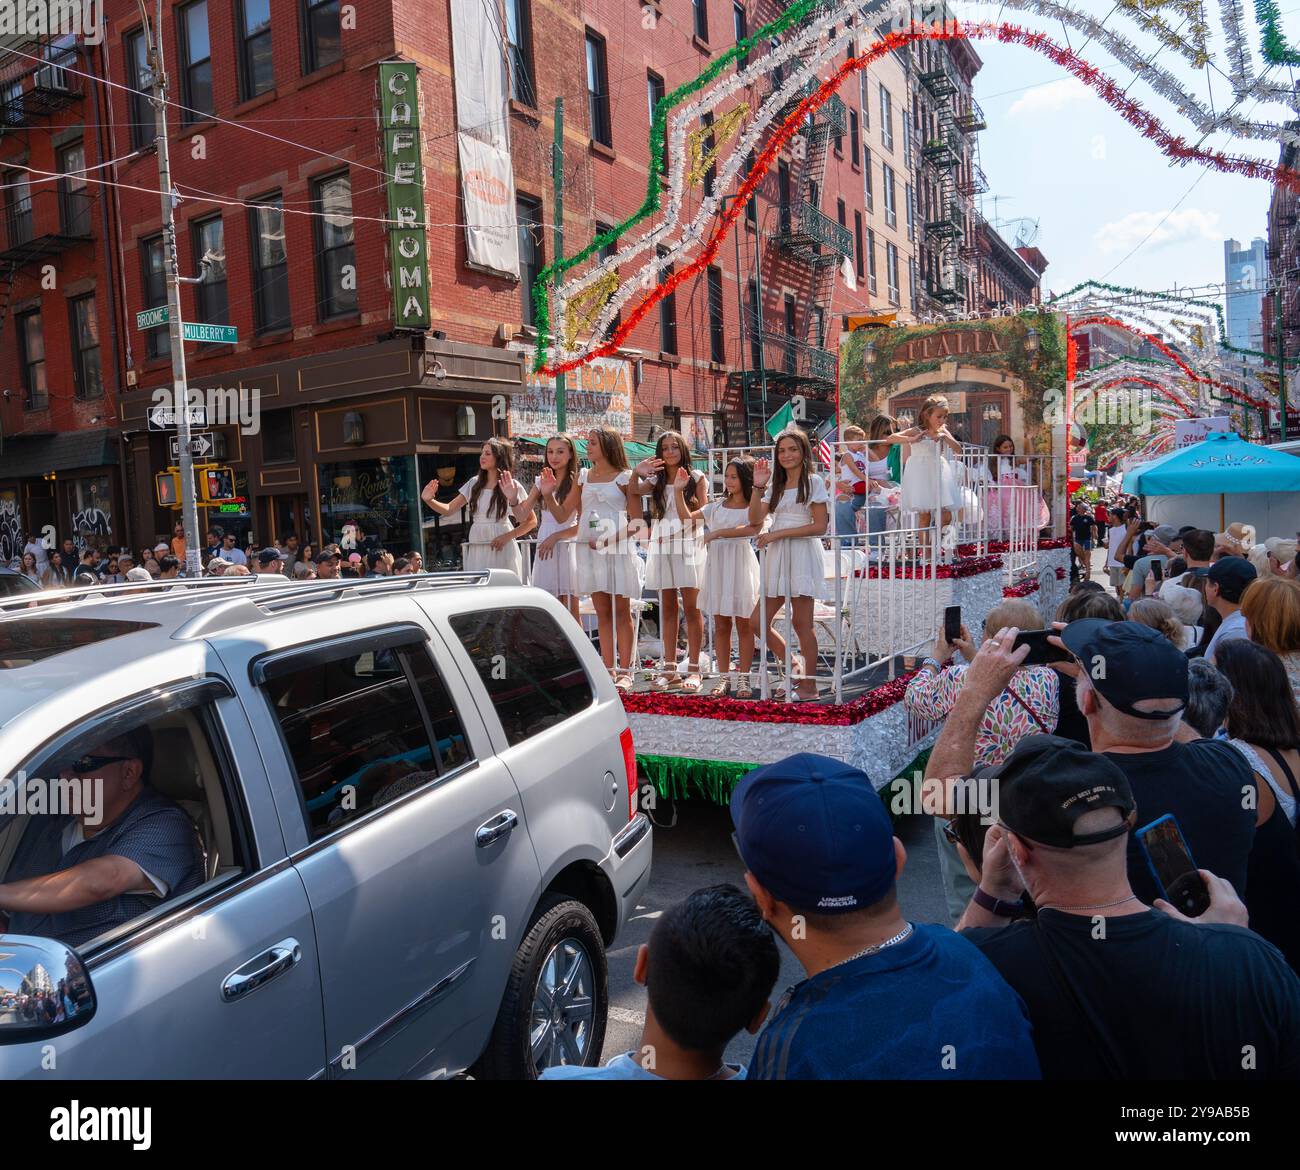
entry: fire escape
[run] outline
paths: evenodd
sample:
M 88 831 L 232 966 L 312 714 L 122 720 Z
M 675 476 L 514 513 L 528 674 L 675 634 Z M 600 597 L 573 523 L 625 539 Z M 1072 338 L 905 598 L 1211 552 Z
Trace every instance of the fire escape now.
M 0 346 L 4 339 L 18 273 L 93 239 L 90 192 L 84 180 L 59 180 L 57 188 L 33 191 L 23 172 L 5 169 L 4 158 L 0 158 L 3 213 L 0 217 Z M 69 69 L 78 66 L 78 53 L 70 38 L 46 38 L 30 41 L 0 61 L 0 143 L 29 139 L 31 129 L 49 116 L 83 99 L 81 79 Z
M 791 263 L 807 271 L 808 300 L 777 321 L 750 306 L 745 313 L 744 329 L 751 368 L 733 373 L 732 380 L 741 386 L 752 431 L 766 421 L 791 395 L 802 395 L 810 405 L 810 419 L 833 416 L 833 399 L 837 374 L 837 355 L 826 349 L 826 331 L 837 272 L 844 259 L 852 255 L 853 233 L 820 210 L 820 194 L 825 174 L 828 145 L 832 137 L 846 133 L 846 105 L 835 94 L 804 122 L 793 148 L 793 165 L 780 185 L 776 230 L 767 239 L 787 266 Z M 782 122 L 819 84 L 812 79 L 778 112 Z M 782 84 L 779 75 L 772 80 L 773 91 Z
M 982 111 L 972 98 L 962 96 L 957 83 L 947 68 L 942 67 L 918 74 L 918 79 L 931 98 L 936 119 L 936 135 L 921 145 L 923 164 L 931 168 L 937 191 L 936 205 L 923 227 L 927 241 L 936 251 L 937 269 L 927 278 L 926 291 L 931 299 L 954 314 L 966 305 L 972 262 L 978 254 L 973 222 L 967 213 L 973 196 L 987 189 L 987 183 L 978 165 L 973 135 L 987 127 Z

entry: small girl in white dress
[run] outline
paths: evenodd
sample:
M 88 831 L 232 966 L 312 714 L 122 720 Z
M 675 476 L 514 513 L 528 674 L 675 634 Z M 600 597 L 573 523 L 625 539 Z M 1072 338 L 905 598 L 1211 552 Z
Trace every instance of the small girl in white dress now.
M 757 461 L 748 515 L 752 524 L 762 524 L 767 515 L 772 517 L 772 527 L 758 536 L 757 547 L 763 551 L 761 588 L 766 597 L 766 644 L 780 661 L 784 659 L 787 643 L 771 626 L 788 595 L 791 599 L 792 623 L 804 656 L 792 655 L 792 675 L 799 699 L 816 699 L 819 693 L 816 678 L 805 675 L 805 663 L 817 664 L 817 644 L 814 623 L 815 601 L 829 597 L 820 537 L 828 530 L 830 497 L 825 483 L 815 470 L 810 442 L 803 431 L 792 426 L 776 437 L 774 469 L 768 460 Z M 763 627 L 761 606 L 756 607 L 751 620 Z
M 945 456 L 945 448 L 960 454 L 962 447 L 945 426 L 950 406 L 944 396 L 931 396 L 925 400 L 918 414 L 917 425 L 891 435 L 886 442 L 907 443 L 909 447 L 903 467 L 900 509 L 918 513 L 919 526 L 924 529 L 929 527 L 938 512 L 940 531 L 951 523 L 955 514 L 963 505 L 961 488 L 951 464 Z M 928 549 L 928 532 L 923 538 L 923 551 Z
M 614 674 L 616 687 L 627 692 L 632 689 L 633 628 L 630 602 L 642 593 L 642 566 L 631 531 L 632 525 L 641 526 L 641 521 L 629 521 L 629 486 L 631 474 L 622 437 L 610 426 L 592 429 L 587 440 L 587 456 L 591 466 L 580 474 L 581 491 L 577 555 L 579 591 L 591 595 L 597 618 L 601 655 L 606 666 Z
M 547 440 L 545 455 L 545 464 L 532 490 L 516 511 L 517 517 L 526 509 L 529 513 L 539 502 L 542 508 L 535 563 L 532 574 L 532 584 L 551 593 L 579 620 L 580 591 L 577 580 L 576 539 L 579 527 L 578 512 L 581 493 L 577 450 L 571 437 L 558 433 Z
M 708 500 L 708 482 L 704 474 L 691 466 L 690 449 L 680 432 L 666 431 L 658 439 L 654 457 L 640 462 L 633 470 L 629 495 L 633 500 L 649 495 L 653 520 L 646 564 L 645 587 L 660 592 L 660 623 L 664 652 L 661 673 L 650 683 L 652 690 L 698 693 L 703 683 L 703 669 L 700 659 L 704 637 L 704 618 L 699 606 L 699 592 L 704 579 L 706 555 L 701 538 L 703 534 L 702 511 Z M 679 680 L 676 665 L 680 611 L 684 610 L 687 641 L 687 676 Z
M 526 496 L 525 489 L 512 478 L 512 445 L 505 439 L 491 438 L 484 443 L 479 460 L 480 469 L 476 478 L 466 482 L 452 500 L 445 503 L 437 500 L 438 480 L 431 480 L 422 491 L 421 498 L 437 514 L 445 517 L 464 509 L 470 524 L 462 559 L 464 569 L 504 568 L 512 570 L 521 580 L 525 581 L 518 539 L 536 528 L 537 520 L 530 512 L 524 520 L 516 523 L 513 512 Z
M 760 595 L 760 569 L 750 538 L 758 535 L 760 526 L 749 521 L 749 505 L 754 491 L 754 461 L 746 455 L 729 460 L 724 474 L 725 496 L 709 504 L 704 510 L 708 531 L 702 540 L 709 548 L 702 597 L 703 608 L 714 618 L 714 647 L 719 669 L 728 668 L 723 693 L 744 699 L 752 697 L 751 675 L 755 641 L 751 618 Z M 733 621 L 738 641 L 738 675 L 729 671 Z

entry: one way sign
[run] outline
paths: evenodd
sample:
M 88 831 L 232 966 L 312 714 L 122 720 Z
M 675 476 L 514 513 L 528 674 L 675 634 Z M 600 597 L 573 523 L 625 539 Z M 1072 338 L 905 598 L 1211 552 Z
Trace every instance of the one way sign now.
M 190 442 L 190 455 L 195 456 L 206 456 L 214 450 L 213 434 L 208 432 L 192 434 Z M 178 435 L 171 435 L 170 440 L 170 455 L 172 460 L 178 459 L 180 451 Z

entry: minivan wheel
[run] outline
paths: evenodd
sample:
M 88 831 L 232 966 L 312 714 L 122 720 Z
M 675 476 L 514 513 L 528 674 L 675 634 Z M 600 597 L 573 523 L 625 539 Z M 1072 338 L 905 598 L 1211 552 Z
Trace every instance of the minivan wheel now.
M 600 930 L 592 913 L 583 903 L 556 893 L 542 900 L 533 923 L 516 952 L 511 973 L 488 1046 L 473 1071 L 485 1079 L 535 1079 L 543 1069 L 558 1064 L 598 1065 L 606 1027 L 608 999 L 606 956 Z

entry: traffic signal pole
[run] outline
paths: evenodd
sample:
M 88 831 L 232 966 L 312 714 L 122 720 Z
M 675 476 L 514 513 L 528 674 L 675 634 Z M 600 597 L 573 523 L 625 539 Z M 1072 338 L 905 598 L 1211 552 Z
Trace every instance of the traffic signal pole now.
M 143 0 L 137 0 L 143 17 L 152 61 L 153 83 L 153 103 L 156 119 L 156 138 L 163 227 L 163 254 L 169 313 L 168 325 L 173 377 L 173 404 L 177 427 L 182 517 L 186 545 L 185 572 L 189 578 L 201 576 L 200 542 L 189 414 L 190 400 L 183 347 L 179 276 L 166 113 L 166 80 L 162 42 L 162 0 L 157 0 L 152 31 Z

